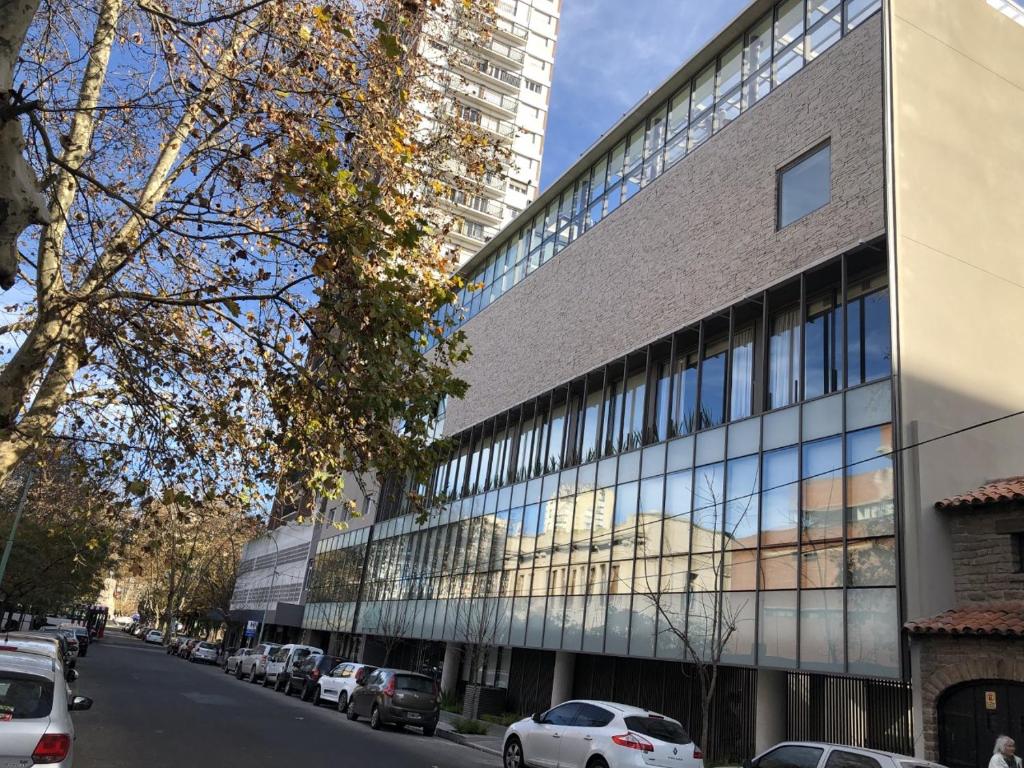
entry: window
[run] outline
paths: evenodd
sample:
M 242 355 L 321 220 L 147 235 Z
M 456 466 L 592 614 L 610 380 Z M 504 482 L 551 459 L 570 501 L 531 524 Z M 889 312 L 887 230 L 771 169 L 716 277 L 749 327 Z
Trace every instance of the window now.
M 830 144 L 826 143 L 793 163 L 779 172 L 778 183 L 778 216 L 777 227 L 781 229 L 829 203 L 831 190 L 831 171 Z
M 733 420 L 741 419 L 751 415 L 753 395 L 754 343 L 755 330 L 753 324 L 736 330 L 733 335 L 730 398 L 730 411 L 729 418 Z
M 613 720 L 613 715 L 608 711 L 596 706 L 589 704 L 581 704 L 580 709 L 575 721 L 574 725 L 585 727 L 604 727 Z
M 848 286 L 848 324 L 847 341 L 848 387 L 888 376 L 891 371 L 891 346 L 889 300 L 886 275 L 882 274 L 866 279 L 852 280 Z
M 825 768 L 881 768 L 879 762 L 871 757 L 843 750 L 836 749 L 831 752 L 825 764 Z
M 627 728 L 634 732 L 672 744 L 689 744 L 691 740 L 687 733 L 678 722 L 659 717 L 629 716 L 624 718 Z
M 525 79 L 525 84 L 528 90 L 537 93 L 542 93 L 543 86 L 541 84 L 529 79 Z
M 843 379 L 842 338 L 843 313 L 839 291 L 832 289 L 808 299 L 804 336 L 805 340 L 805 359 L 804 363 L 805 399 L 833 392 L 840 388 Z
M 573 702 L 561 705 L 550 710 L 543 716 L 541 722 L 545 724 L 568 726 L 572 724 L 581 705 Z
M 781 747 L 770 752 L 756 762 L 755 768 L 815 768 L 823 753 L 822 749 L 813 747 L 792 745 Z
M 771 320 L 771 333 L 769 341 L 769 375 L 768 390 L 769 408 L 773 409 L 789 405 L 797 401 L 799 396 L 799 356 L 801 332 L 798 307 L 794 306 L 776 313 Z
M 723 338 L 705 343 L 701 375 L 700 427 L 705 428 L 720 425 L 724 420 L 726 373 L 726 362 L 728 350 L 728 338 Z

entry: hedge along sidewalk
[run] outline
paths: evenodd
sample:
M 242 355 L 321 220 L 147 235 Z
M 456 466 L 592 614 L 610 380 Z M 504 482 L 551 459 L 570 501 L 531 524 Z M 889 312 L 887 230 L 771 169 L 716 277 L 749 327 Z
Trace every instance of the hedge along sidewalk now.
M 436 735 L 459 744 L 496 756 L 500 757 L 503 745 L 506 728 L 499 725 L 487 723 L 487 735 L 468 735 L 458 733 L 455 729 L 455 722 L 464 718 L 459 714 L 442 711 L 436 730 Z

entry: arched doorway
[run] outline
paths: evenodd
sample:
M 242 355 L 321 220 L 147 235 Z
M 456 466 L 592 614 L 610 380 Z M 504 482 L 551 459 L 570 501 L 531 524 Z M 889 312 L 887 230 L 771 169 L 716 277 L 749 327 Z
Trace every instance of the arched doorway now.
M 941 695 L 938 705 L 939 741 L 939 761 L 950 768 L 985 768 L 991 756 L 995 739 L 1003 733 L 1010 736 L 1020 743 L 1024 743 L 1024 683 L 1001 680 L 967 682 L 950 688 Z

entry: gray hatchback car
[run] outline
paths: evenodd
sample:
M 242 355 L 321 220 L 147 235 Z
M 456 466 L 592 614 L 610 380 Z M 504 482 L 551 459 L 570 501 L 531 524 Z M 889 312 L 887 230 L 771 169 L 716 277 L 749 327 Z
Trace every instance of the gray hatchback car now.
M 348 719 L 357 720 L 360 716 L 368 718 L 372 728 L 378 729 L 387 724 L 420 726 L 425 736 L 433 736 L 439 717 L 439 700 L 435 683 L 430 677 L 407 671 L 391 669 L 377 669 L 354 689 L 347 712 Z

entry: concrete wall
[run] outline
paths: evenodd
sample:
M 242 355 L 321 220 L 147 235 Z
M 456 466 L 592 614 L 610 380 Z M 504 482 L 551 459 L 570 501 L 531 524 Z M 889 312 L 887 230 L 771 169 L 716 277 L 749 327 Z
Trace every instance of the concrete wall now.
M 881 19 L 875 16 L 726 128 L 489 307 L 464 326 L 475 354 L 458 372 L 472 385 L 467 398 L 449 403 L 445 430 L 450 435 L 707 315 L 727 304 L 884 231 Z M 776 170 L 830 136 L 832 143 L 832 203 L 776 233 Z
M 1024 220 L 1019 202 L 1024 176 L 1024 30 L 981 0 L 888 0 L 886 11 L 891 29 L 891 221 L 895 282 L 896 344 L 903 444 L 929 439 L 1024 408 L 1024 355 L 1020 354 L 1024 324 Z M 1024 462 L 1024 420 L 1020 418 L 933 443 L 904 455 L 906 616 L 926 616 L 951 607 L 953 599 L 951 552 L 946 523 L 932 507 L 935 501 L 997 478 L 1021 473 Z

